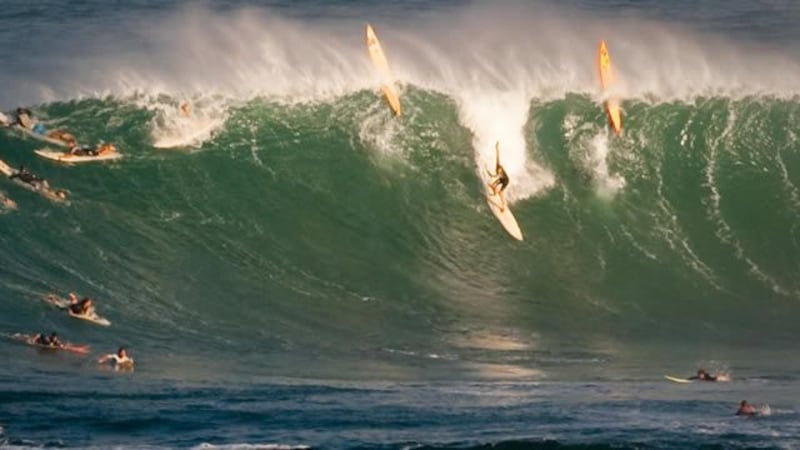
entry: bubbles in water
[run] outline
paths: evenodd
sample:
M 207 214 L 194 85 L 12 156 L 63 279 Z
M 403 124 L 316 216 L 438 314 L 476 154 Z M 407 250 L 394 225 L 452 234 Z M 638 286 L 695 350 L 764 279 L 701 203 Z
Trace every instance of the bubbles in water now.
M 609 134 L 605 129 L 594 136 L 589 145 L 590 147 L 586 163 L 592 172 L 597 194 L 602 198 L 609 199 L 613 198 L 617 192 L 624 188 L 626 184 L 626 180 L 620 175 L 614 175 L 609 173 L 608 163 L 609 145 Z

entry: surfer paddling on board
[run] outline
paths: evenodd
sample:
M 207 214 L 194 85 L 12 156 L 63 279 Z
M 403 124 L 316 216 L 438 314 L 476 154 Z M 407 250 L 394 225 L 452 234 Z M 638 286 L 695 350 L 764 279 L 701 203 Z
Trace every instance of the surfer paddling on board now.
M 18 179 L 23 182 L 31 185 L 38 188 L 41 184 L 47 187 L 47 182 L 41 176 L 34 174 L 27 170 L 28 169 L 21 165 L 18 171 L 9 176 L 9 179 Z
M 34 344 L 50 347 L 59 348 L 63 347 L 64 345 L 60 340 L 57 334 L 54 332 L 49 336 L 43 333 L 36 334 L 29 339 L 29 343 Z
M 74 296 L 74 301 L 71 301 L 68 307 L 70 313 L 74 315 L 78 315 L 87 316 L 96 315 L 93 299 L 86 297 L 79 301 Z
M 717 375 L 713 376 L 709 374 L 703 369 L 702 368 L 698 370 L 696 375 L 688 378 L 690 380 L 694 380 L 714 382 L 718 381 L 719 376 Z
M 127 351 L 124 347 L 120 347 L 116 353 L 107 354 L 98 359 L 98 364 L 104 364 L 110 361 L 115 368 L 132 368 L 134 364 L 134 360 L 128 355 Z
M 47 295 L 47 300 L 59 307 L 61 309 L 67 309 L 71 307 L 71 306 L 80 302 L 80 300 L 75 292 L 69 292 L 67 298 L 68 302 L 65 307 L 57 295 L 51 293 Z
M 19 107 L 16 110 L 15 124 L 21 127 L 26 129 L 33 130 L 34 126 L 34 122 L 31 111 L 25 108 Z
M 74 135 L 62 129 L 59 129 L 48 131 L 44 124 L 36 120 L 30 110 L 25 108 L 19 107 L 16 111 L 16 118 L 14 124 L 20 127 L 33 132 L 38 135 L 63 142 L 69 146 L 75 145 L 76 141 Z
M 49 183 L 39 175 L 34 174 L 27 170 L 23 165 L 18 170 L 10 175 L 9 179 L 13 180 L 16 179 L 31 186 L 37 191 L 50 189 Z M 56 196 L 63 200 L 67 198 L 67 192 L 63 190 L 54 191 Z
M 495 148 L 496 152 L 496 163 L 495 172 L 493 175 L 487 168 L 487 173 L 490 178 L 489 188 L 492 192 L 491 196 L 498 196 L 501 202 L 499 206 L 501 212 L 505 210 L 506 203 L 504 196 L 504 191 L 507 187 L 509 183 L 509 177 L 500 163 L 499 154 L 499 141 L 498 141 Z
M 113 144 L 106 143 L 95 147 L 82 147 L 74 144 L 69 148 L 68 153 L 74 156 L 100 156 L 106 154 L 118 152 L 116 148 Z

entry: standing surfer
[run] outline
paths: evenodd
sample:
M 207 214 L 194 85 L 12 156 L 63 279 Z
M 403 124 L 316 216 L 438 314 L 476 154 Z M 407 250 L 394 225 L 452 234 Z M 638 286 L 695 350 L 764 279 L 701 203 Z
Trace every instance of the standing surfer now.
M 495 148 L 496 152 L 496 162 L 495 173 L 493 174 L 487 170 L 487 173 L 490 178 L 490 182 L 488 186 L 492 192 L 491 196 L 497 196 L 500 198 L 501 202 L 499 206 L 501 212 L 504 212 L 506 203 L 504 196 L 504 191 L 507 187 L 509 183 L 509 177 L 500 163 L 499 154 L 499 141 L 498 141 Z

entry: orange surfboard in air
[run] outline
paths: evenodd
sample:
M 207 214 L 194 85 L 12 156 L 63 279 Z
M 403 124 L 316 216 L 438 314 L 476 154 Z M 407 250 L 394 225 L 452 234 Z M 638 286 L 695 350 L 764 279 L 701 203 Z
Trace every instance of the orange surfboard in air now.
M 371 25 L 367 24 L 365 30 L 365 38 L 370 58 L 381 76 L 382 80 L 381 90 L 385 97 L 389 106 L 396 116 L 401 116 L 401 106 L 399 96 L 394 87 L 394 82 L 385 55 L 378 39 Z
M 614 78 L 610 56 L 605 41 L 601 41 L 599 46 L 597 64 L 601 85 L 604 91 L 608 89 L 614 82 Z M 605 109 L 611 126 L 617 135 L 621 132 L 622 122 L 620 109 L 618 99 L 612 97 L 605 101 Z

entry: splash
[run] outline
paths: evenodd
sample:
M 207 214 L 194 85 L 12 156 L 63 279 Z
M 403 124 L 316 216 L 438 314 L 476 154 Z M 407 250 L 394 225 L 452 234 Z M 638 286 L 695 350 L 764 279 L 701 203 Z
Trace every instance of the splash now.
M 700 34 L 686 28 L 644 20 L 595 18 L 541 4 L 484 6 L 473 4 L 449 10 L 406 16 L 403 21 L 370 20 L 381 29 L 381 39 L 397 78 L 408 84 L 444 93 L 456 101 L 463 124 L 473 132 L 477 171 L 484 177 L 484 166 L 492 163 L 494 142 L 501 142 L 503 162 L 513 181 L 507 195 L 511 201 L 529 197 L 554 184 L 553 176 L 530 156 L 535 149 L 526 148 L 522 131 L 532 99 L 556 99 L 575 91 L 602 100 L 596 73 L 595 51 L 598 40 L 606 39 L 613 48 L 617 79 L 614 94 L 623 99 L 687 100 L 709 95 L 744 96 L 758 94 L 789 96 L 800 94 L 800 65 L 791 57 L 748 44 Z M 96 29 L 75 22 L 58 34 L 67 48 L 85 47 L 85 55 L 80 61 L 64 56 L 60 45 L 41 53 L 23 81 L 0 75 L 9 102 L 24 103 L 33 97 L 50 100 L 105 95 L 128 98 L 143 95 L 153 99 L 165 94 L 172 99 L 218 96 L 234 104 L 260 97 L 291 103 L 327 101 L 366 89 L 376 89 L 375 78 L 363 40 L 364 18 L 309 20 L 287 18 L 270 9 L 246 7 L 224 11 L 196 5 L 173 10 L 162 17 L 129 17 L 115 26 L 112 39 L 98 41 L 87 36 Z M 176 115 L 174 103 L 149 105 L 156 113 L 152 132 L 155 145 L 193 146 L 209 138 L 226 117 L 216 109 L 187 121 Z M 600 190 L 612 195 L 620 181 L 603 175 L 604 165 L 594 164 L 599 176 L 608 180 Z M 393 133 L 375 131 L 373 122 L 370 133 L 384 138 Z
M 197 147 L 209 139 L 222 128 L 227 117 L 226 103 L 220 99 L 206 98 L 183 99 L 177 102 L 173 99 L 161 97 L 154 99 L 148 99 L 141 102 L 142 106 L 155 113 L 149 124 L 154 147 L 162 149 Z
M 594 136 L 589 143 L 590 150 L 586 162 L 587 166 L 592 172 L 597 194 L 602 198 L 607 199 L 613 198 L 617 192 L 624 188 L 626 184 L 625 178 L 620 175 L 610 174 L 608 165 L 609 143 L 609 132 L 603 130 Z
M 507 199 L 512 202 L 529 197 L 553 185 L 554 181 L 552 174 L 534 162 L 530 157 L 522 131 L 528 108 L 528 100 L 522 92 L 482 92 L 464 96 L 459 106 L 462 121 L 473 131 L 477 167 L 484 182 L 488 180 L 487 171 L 494 172 L 496 154 L 494 145 L 499 145 L 500 162 L 508 174 L 511 181 L 506 192 Z

